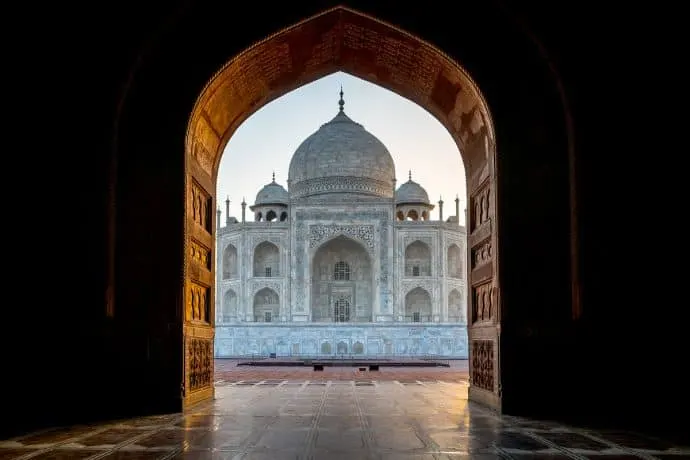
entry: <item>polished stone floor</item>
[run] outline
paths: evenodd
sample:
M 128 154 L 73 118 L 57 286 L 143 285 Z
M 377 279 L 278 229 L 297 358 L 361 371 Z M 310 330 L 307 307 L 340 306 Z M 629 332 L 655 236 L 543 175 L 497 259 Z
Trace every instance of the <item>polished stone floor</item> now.
M 432 380 L 427 375 L 424 379 L 290 380 L 281 379 L 243 380 L 231 382 L 217 380 L 217 400 L 198 407 L 188 413 L 115 421 L 109 424 L 49 430 L 0 442 L 0 459 L 106 459 L 110 460 L 159 459 L 321 459 L 328 460 L 351 459 L 489 459 L 498 458 L 531 459 L 590 458 L 602 460 L 636 458 L 679 459 L 690 458 L 690 447 L 682 448 L 657 439 L 621 432 L 595 432 L 549 423 L 495 415 L 482 407 L 467 403 L 467 382 Z

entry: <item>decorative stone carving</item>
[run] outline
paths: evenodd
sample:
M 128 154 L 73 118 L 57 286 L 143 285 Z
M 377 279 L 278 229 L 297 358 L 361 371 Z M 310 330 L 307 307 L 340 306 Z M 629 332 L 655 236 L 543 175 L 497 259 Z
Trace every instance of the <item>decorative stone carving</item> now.
M 402 282 L 402 286 L 403 298 L 411 291 L 416 288 L 421 288 L 428 292 L 432 299 L 433 300 L 435 296 L 435 287 L 438 283 L 433 280 L 425 279 L 418 280 L 406 280 Z
M 251 240 L 251 244 L 252 250 L 255 250 L 258 245 L 264 242 L 269 242 L 274 244 L 280 248 L 285 246 L 283 234 L 269 233 L 259 233 L 252 236 Z
M 353 177 L 327 177 L 325 178 L 316 178 L 307 180 L 290 187 L 290 193 L 293 198 L 298 198 L 327 193 L 346 191 L 350 193 L 367 193 L 381 197 L 385 197 L 389 198 L 393 196 L 393 192 L 390 185 L 372 179 Z M 333 175 L 337 172 L 333 170 Z M 324 202 L 328 202 L 327 198 Z
M 373 250 L 375 246 L 374 235 L 374 225 L 352 225 L 330 224 L 316 224 L 309 226 L 309 247 L 314 248 L 324 241 L 336 235 L 340 234 L 345 235 L 362 243 L 369 251 Z
M 188 374 L 188 386 L 190 391 L 194 391 L 210 387 L 211 382 L 213 359 L 213 340 L 192 337 L 188 338 L 187 347 L 189 371 Z
M 191 184 L 191 201 L 192 217 L 194 222 L 208 232 L 211 233 L 211 197 L 199 184 L 193 181 Z
M 492 254 L 492 246 L 490 241 L 485 241 L 471 250 L 472 258 L 472 268 L 474 269 L 484 265 L 491 260 Z
M 473 340 L 471 343 L 472 348 L 471 355 L 472 359 L 471 366 L 471 381 L 474 386 L 494 393 L 494 386 L 495 382 L 494 373 L 494 345 L 492 340 Z
M 210 288 L 192 281 L 189 284 L 189 293 L 187 297 L 186 314 L 186 321 L 196 321 L 209 322 L 210 316 Z
M 380 242 L 379 246 L 381 247 L 381 262 L 379 266 L 379 281 L 382 286 L 388 282 L 389 276 L 389 265 L 385 248 L 388 246 L 388 233 L 389 225 L 383 221 L 379 228 L 380 230 Z M 388 295 L 387 297 L 388 290 L 384 288 L 381 294 L 381 303 L 384 311 L 387 311 L 388 299 Z
M 196 241 L 191 239 L 189 247 L 191 260 L 193 260 L 208 270 L 212 269 L 211 268 L 211 263 L 210 250 Z
M 405 241 L 404 245 L 406 249 L 410 244 L 416 241 L 420 241 L 431 247 L 429 248 L 433 247 L 435 238 L 428 233 L 424 234 L 414 233 L 406 233 L 404 239 L 405 237 Z
M 193 144 L 192 151 L 192 155 L 204 172 L 211 175 L 212 169 L 213 164 L 212 163 L 214 156 L 203 144 L 200 140 L 195 140 Z
M 471 219 L 471 228 L 473 232 L 490 219 L 490 188 L 487 184 L 474 193 L 470 198 L 471 210 L 472 210 Z
M 349 50 L 368 50 L 376 57 L 376 64 L 394 74 L 398 84 L 414 86 L 420 97 L 430 96 L 433 90 L 435 81 L 443 66 L 431 50 L 402 35 L 390 34 L 367 27 L 360 22 L 351 19 L 343 23 L 343 47 Z
M 491 281 L 480 285 L 472 287 L 473 303 L 473 318 L 474 322 L 491 320 L 495 315 L 492 285 Z
M 261 280 L 257 281 L 252 281 L 250 284 L 250 292 L 253 299 L 257 292 L 264 288 L 268 288 L 274 291 L 279 295 L 281 294 L 282 290 L 282 281 L 268 281 Z

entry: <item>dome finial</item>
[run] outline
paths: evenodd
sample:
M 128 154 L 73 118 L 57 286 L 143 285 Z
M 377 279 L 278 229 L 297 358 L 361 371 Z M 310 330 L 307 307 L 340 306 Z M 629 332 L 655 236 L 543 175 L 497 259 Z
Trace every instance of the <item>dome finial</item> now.
M 410 182 L 412 181 L 411 170 L 410 168 L 408 177 Z
M 338 103 L 339 105 L 339 111 L 342 112 L 344 111 L 344 101 L 343 97 L 344 93 L 343 92 L 342 86 L 341 84 L 340 93 L 340 99 Z
M 272 182 L 275 183 L 275 171 L 273 171 L 272 174 Z

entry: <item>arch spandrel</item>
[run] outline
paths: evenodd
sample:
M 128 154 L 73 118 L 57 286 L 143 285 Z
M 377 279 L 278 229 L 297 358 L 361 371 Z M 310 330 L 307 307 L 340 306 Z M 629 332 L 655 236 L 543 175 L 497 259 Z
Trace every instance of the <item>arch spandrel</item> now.
M 187 134 L 187 149 L 210 177 L 215 177 L 224 146 L 238 126 L 256 110 L 283 94 L 331 73 L 340 70 L 387 88 L 425 108 L 450 130 L 464 156 L 485 158 L 483 137 L 487 137 L 493 146 L 493 132 L 489 110 L 476 85 L 461 67 L 431 45 L 393 26 L 361 13 L 342 7 L 337 7 L 279 32 L 256 44 L 227 63 L 205 87 L 194 108 Z M 473 172 L 467 167 L 482 162 L 464 158 L 468 177 Z

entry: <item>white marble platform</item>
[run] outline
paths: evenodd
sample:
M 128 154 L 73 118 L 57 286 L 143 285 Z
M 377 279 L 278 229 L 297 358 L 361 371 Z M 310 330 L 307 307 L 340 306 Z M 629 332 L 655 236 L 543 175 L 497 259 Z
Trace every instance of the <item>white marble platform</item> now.
M 216 358 L 222 358 L 267 356 L 275 352 L 277 357 L 317 356 L 321 357 L 347 355 L 373 357 L 419 357 L 431 355 L 447 358 L 468 359 L 467 329 L 464 325 L 444 324 L 397 323 L 393 324 L 375 323 L 349 325 L 336 325 L 329 323 L 290 324 L 270 323 L 245 323 L 240 325 L 216 325 L 215 354 Z

